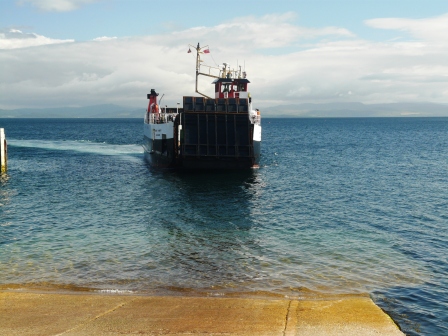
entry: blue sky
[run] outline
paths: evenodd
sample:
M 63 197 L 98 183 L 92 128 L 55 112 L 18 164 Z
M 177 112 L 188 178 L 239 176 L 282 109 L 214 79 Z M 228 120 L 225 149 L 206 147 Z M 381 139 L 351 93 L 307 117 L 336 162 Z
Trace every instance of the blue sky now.
M 388 17 L 420 19 L 448 13 L 448 1 L 444 0 L 280 0 L 276 1 L 268 0 L 228 0 L 224 2 L 205 0 L 166 0 L 162 1 L 142 0 L 58 1 L 64 4 L 73 4 L 72 10 L 55 9 L 58 0 L 0 0 L 0 16 L 2 28 L 15 28 L 28 32 L 32 32 L 58 39 L 74 39 L 78 41 L 90 40 L 100 36 L 115 36 L 119 37 L 136 36 L 186 29 L 197 26 L 213 26 L 237 17 L 250 16 L 261 17 L 268 14 L 293 12 L 297 14 L 296 23 L 304 26 L 313 27 L 335 26 L 344 27 L 365 38 L 377 40 L 395 36 L 393 32 L 378 31 L 365 26 L 363 21 L 368 19 Z
M 448 0 L 328 0 L 228 1 L 184 0 L 146 1 L 138 0 L 0 0 L 0 91 L 0 108 L 78 106 L 111 103 L 133 106 L 143 106 L 147 91 L 152 88 L 165 93 L 166 101 L 174 104 L 181 96 L 193 94 L 194 61 L 185 54 L 188 44 L 208 44 L 212 53 L 206 63 L 245 62 L 252 85 L 252 94 L 262 107 L 305 102 L 358 102 L 369 103 L 429 101 L 448 104 Z M 202 85 L 206 91 L 213 89 L 207 81 Z

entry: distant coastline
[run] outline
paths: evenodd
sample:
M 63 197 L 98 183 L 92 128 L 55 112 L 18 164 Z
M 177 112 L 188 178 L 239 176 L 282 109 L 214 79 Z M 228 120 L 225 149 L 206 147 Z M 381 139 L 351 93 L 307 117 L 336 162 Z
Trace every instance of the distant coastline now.
M 260 108 L 263 117 L 274 118 L 325 118 L 364 117 L 448 117 L 448 105 L 442 104 L 422 102 L 420 103 L 399 103 L 377 104 L 367 104 L 352 102 L 344 103 L 336 102 L 334 103 L 309 103 L 286 105 L 282 105 Z M 94 106 L 76 107 L 38 108 L 4 109 L 0 109 L 0 118 L 143 118 L 145 110 L 144 108 L 129 107 L 111 104 L 103 104 Z
M 399 103 L 377 104 L 367 104 L 351 102 L 349 103 L 308 103 L 292 105 L 277 106 L 268 108 L 264 111 L 263 116 L 276 117 L 296 117 L 309 118 L 348 117 L 448 117 L 448 105 L 422 102 L 420 103 Z

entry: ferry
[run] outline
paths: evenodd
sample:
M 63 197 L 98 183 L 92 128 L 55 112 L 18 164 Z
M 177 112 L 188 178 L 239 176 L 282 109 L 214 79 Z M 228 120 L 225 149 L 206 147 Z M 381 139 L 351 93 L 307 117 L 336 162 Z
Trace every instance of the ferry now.
M 261 145 L 261 118 L 260 111 L 253 107 L 253 100 L 248 89 L 249 82 L 245 70 L 240 67 L 233 69 L 226 63 L 218 67 L 204 65 L 201 56 L 210 52 L 208 46 L 202 47 L 198 43 L 196 47 L 190 45 L 188 52 L 193 48 L 196 52 L 196 85 L 195 92 L 200 96 L 183 96 L 181 107 L 179 102 L 176 107 L 161 107 L 160 102 L 164 95 L 158 100 L 159 93 L 152 88 L 147 96 L 149 101 L 144 120 L 144 139 L 143 144 L 145 158 L 152 167 L 159 168 L 194 170 L 237 170 L 259 168 Z M 214 97 L 210 97 L 198 91 L 198 80 L 199 76 L 213 77 Z

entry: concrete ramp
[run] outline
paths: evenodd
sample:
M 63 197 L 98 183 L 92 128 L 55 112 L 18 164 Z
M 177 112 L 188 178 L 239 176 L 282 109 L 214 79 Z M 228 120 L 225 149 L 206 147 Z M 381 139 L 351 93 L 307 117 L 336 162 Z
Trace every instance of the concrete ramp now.
M 390 318 L 367 297 L 312 300 L 262 299 L 237 298 L 181 297 L 134 296 L 75 294 L 56 294 L 3 291 L 0 295 L 0 335 L 185 335 L 276 335 L 280 336 L 311 335 L 404 335 Z

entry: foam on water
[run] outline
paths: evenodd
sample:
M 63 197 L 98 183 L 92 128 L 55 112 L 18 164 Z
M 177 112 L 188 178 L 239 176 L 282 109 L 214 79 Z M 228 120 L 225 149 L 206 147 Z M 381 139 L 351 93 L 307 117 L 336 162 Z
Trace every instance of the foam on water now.
M 19 147 L 36 148 L 61 151 L 73 151 L 83 153 L 88 153 L 102 155 L 139 155 L 143 153 L 142 146 L 134 144 L 122 145 L 124 144 L 118 144 L 98 143 L 82 140 L 77 141 L 63 140 L 52 141 L 48 140 L 22 140 L 8 139 L 8 145 L 15 147 Z
M 132 294 L 136 292 L 128 290 L 112 289 L 104 289 L 102 290 L 96 290 L 94 291 L 98 293 L 115 294 Z

